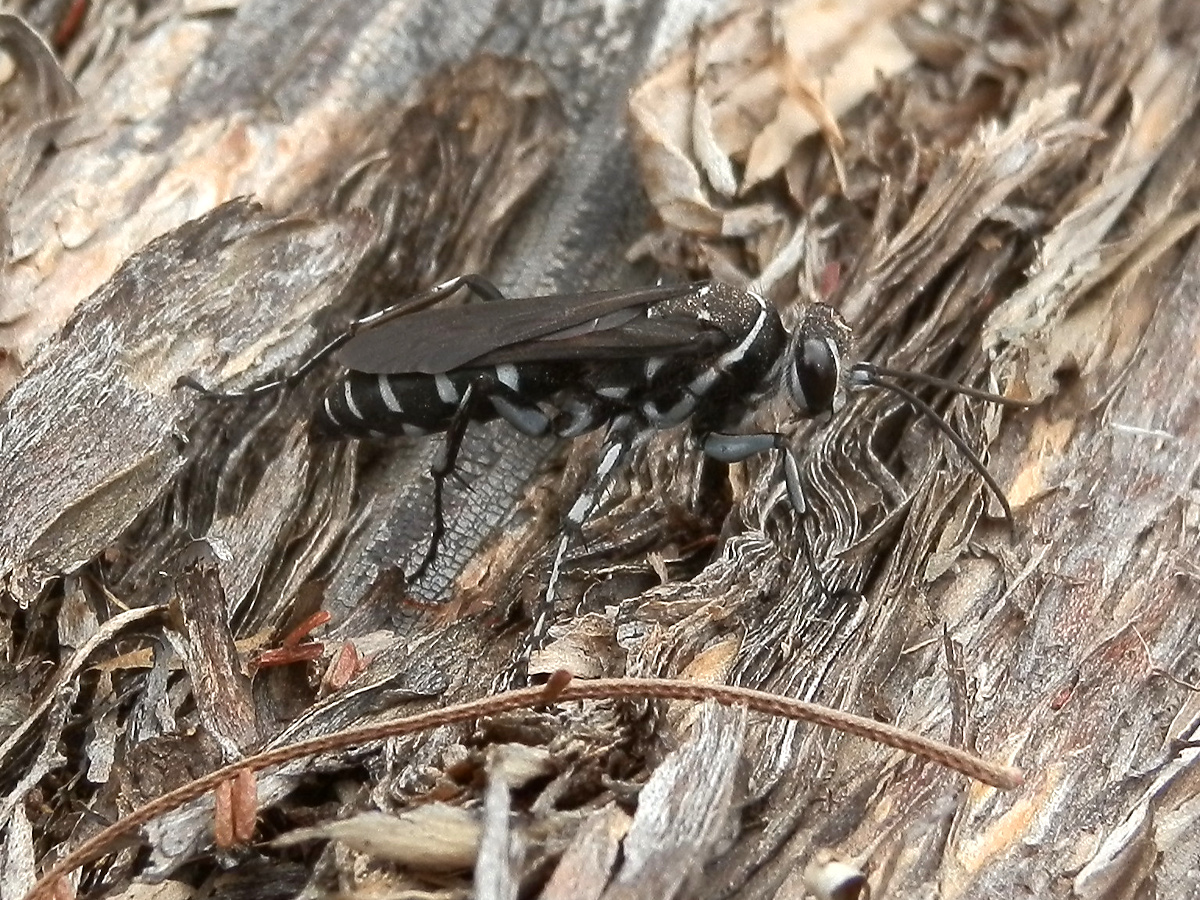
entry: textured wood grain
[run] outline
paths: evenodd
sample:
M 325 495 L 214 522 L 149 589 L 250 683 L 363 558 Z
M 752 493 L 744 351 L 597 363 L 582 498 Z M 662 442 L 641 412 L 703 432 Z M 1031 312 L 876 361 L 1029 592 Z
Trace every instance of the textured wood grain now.
M 1011 533 L 961 457 L 896 399 L 865 392 L 831 423 L 802 423 L 777 403 L 759 413 L 801 448 L 814 514 L 797 522 L 770 459 L 727 468 L 704 462 L 682 431 L 657 435 L 639 450 L 567 560 L 551 641 L 530 670 L 679 677 L 753 685 L 866 713 L 1025 768 L 1027 785 L 1006 794 L 856 739 L 728 712 L 618 702 L 533 710 L 260 774 L 260 837 L 302 826 L 327 843 L 302 856 L 263 844 L 214 857 L 212 798 L 161 817 L 143 832 L 150 853 L 122 852 L 88 870 L 84 891 L 123 887 L 140 874 L 204 880 L 221 866 L 228 890 L 258 895 L 283 887 L 357 895 L 459 889 L 489 895 L 790 898 L 810 894 L 820 871 L 863 872 L 875 896 L 1187 897 L 1193 891 L 1197 656 L 1198 317 L 1197 170 L 1200 22 L 1187 3 L 776 4 L 714 19 L 696 3 L 250 2 L 231 9 L 173 14 L 93 3 L 73 34 L 50 3 L 24 11 L 59 44 L 64 75 L 24 25 L 0 21 L 15 70 L 0 151 L 15 162 L 3 195 L 11 247 L 0 291 L 5 396 L 0 424 L 0 689 L 5 898 L 107 819 L 228 758 L 256 735 L 267 748 L 480 694 L 524 674 L 518 650 L 557 542 L 561 510 L 595 468 L 595 437 L 558 449 L 489 425 L 468 435 L 445 554 L 418 584 L 402 576 L 424 549 L 429 520 L 428 464 L 436 443 L 335 445 L 310 442 L 305 418 L 332 369 L 272 402 L 212 406 L 174 389 L 180 374 L 234 386 L 277 370 L 357 313 L 464 270 L 484 269 L 516 294 L 648 283 L 658 272 L 758 281 L 792 322 L 801 303 L 828 299 L 853 323 L 862 356 L 1033 398 L 1039 407 L 1019 414 L 927 394 L 987 457 L 1017 515 Z M 457 808 L 473 875 L 406 868 L 421 843 L 397 828 L 389 855 L 329 823 L 372 809 L 409 814 L 435 801 Z M 250 672 L 256 655 L 318 609 L 330 613 L 320 662 Z M 350 644 L 366 663 L 355 679 L 332 692 L 321 674 Z M 800 527 L 808 528 L 833 594 L 823 594 L 800 556 Z M 494 748 L 528 746 L 540 764 L 518 778 Z M 188 548 L 197 537 L 209 547 L 202 579 Z

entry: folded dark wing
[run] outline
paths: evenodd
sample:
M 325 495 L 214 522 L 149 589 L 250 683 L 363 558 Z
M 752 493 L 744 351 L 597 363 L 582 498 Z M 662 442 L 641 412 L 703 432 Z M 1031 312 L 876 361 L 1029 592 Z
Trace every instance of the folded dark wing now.
M 657 322 L 644 316 L 645 310 L 663 301 L 682 297 L 695 290 L 695 285 L 679 285 L 630 291 L 615 291 L 491 301 L 428 309 L 399 317 L 357 335 L 337 351 L 336 359 L 347 368 L 364 373 L 442 373 L 473 364 L 541 359 L 574 359 L 599 354 L 606 346 L 612 353 L 627 339 L 648 341 L 650 346 L 667 348 L 691 341 L 690 335 L 667 336 L 668 328 L 645 330 L 636 326 Z M 548 356 L 535 349 L 546 343 L 551 345 Z M 622 355 L 646 355 L 643 350 Z M 675 318 L 696 322 L 687 316 Z M 500 358 L 507 350 L 512 356 Z
M 489 365 L 512 363 L 566 361 L 588 362 L 609 359 L 647 358 L 656 356 L 699 355 L 717 351 L 728 344 L 728 337 L 710 324 L 688 316 L 671 316 L 652 319 L 641 317 L 615 327 L 581 333 L 574 330 L 561 334 L 555 333 L 533 340 L 505 346 L 474 360 L 472 364 Z

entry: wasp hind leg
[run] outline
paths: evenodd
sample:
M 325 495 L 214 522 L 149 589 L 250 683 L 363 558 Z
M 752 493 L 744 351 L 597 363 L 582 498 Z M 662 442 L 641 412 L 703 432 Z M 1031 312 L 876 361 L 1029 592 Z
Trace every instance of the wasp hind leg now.
M 289 373 L 240 391 L 224 392 L 207 388 L 191 376 L 181 376 L 176 383 L 176 387 L 187 387 L 210 399 L 249 399 L 268 394 L 297 383 L 355 336 L 365 330 L 436 304 L 464 287 L 484 301 L 499 301 L 507 299 L 492 281 L 480 275 L 466 274 L 449 279 L 415 296 L 406 298 L 381 310 L 351 321 L 344 331 L 332 339 Z
M 435 558 L 445 533 L 444 488 L 446 480 L 455 472 L 455 468 L 466 430 L 473 416 L 477 391 L 476 382 L 470 382 L 463 391 L 456 409 L 444 434 L 444 440 L 430 467 L 430 474 L 433 481 L 433 513 L 428 546 L 415 570 L 405 578 L 410 582 L 422 578 Z
M 408 580 L 414 580 L 423 576 L 436 557 L 437 550 L 445 533 L 444 488 L 446 479 L 457 476 L 456 465 L 468 424 L 478 415 L 480 402 L 486 398 L 498 415 L 519 431 L 533 437 L 541 436 L 548 432 L 550 424 L 548 417 L 537 407 L 524 405 L 509 399 L 498 393 L 487 394 L 487 390 L 495 388 L 484 376 L 467 384 L 459 399 L 457 407 L 444 433 L 443 443 L 430 468 L 430 474 L 433 480 L 433 518 L 429 545 L 421 561 Z

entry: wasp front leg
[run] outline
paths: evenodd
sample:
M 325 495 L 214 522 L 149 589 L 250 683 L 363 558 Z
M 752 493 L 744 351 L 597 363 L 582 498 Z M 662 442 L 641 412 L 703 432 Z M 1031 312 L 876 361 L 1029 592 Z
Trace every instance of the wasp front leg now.
M 710 432 L 701 439 L 702 451 L 709 457 L 725 463 L 741 462 L 752 456 L 769 451 L 778 451 L 782 458 L 785 483 L 790 503 L 800 520 L 802 551 L 819 589 L 826 596 L 833 595 L 816 563 L 815 554 L 806 524 L 810 511 L 806 498 L 799 462 L 794 450 L 782 434 L 776 433 L 739 434 L 718 432 Z
M 737 434 L 717 432 L 710 432 L 701 439 L 701 447 L 704 453 L 711 458 L 726 463 L 742 462 L 752 456 L 772 450 L 779 451 L 782 457 L 785 481 L 790 502 L 798 516 L 806 516 L 808 512 L 798 460 L 794 451 L 783 436 L 778 433 Z

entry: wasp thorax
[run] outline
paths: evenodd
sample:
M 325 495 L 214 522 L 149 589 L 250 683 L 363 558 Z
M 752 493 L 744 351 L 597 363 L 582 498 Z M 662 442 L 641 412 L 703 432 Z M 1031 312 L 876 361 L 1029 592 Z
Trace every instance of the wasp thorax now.
M 802 414 L 813 417 L 838 412 L 846 401 L 844 358 L 847 353 L 850 335 L 849 327 L 833 309 L 822 304 L 813 304 L 806 311 L 792 338 L 789 348 L 786 375 L 787 389 L 792 401 Z

